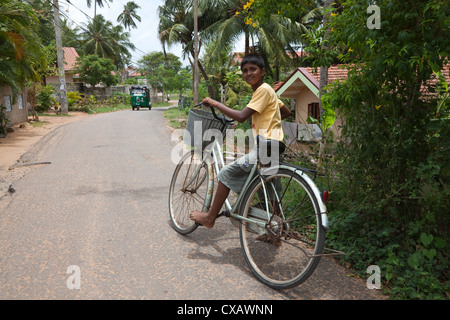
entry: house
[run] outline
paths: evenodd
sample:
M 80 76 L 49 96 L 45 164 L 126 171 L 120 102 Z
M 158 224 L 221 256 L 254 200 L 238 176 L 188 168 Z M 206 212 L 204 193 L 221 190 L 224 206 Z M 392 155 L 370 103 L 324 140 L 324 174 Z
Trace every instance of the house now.
M 23 92 L 18 93 L 14 96 L 12 91 L 9 86 L 0 86 L 0 105 L 1 105 L 7 108 L 4 112 L 9 121 L 6 126 L 8 128 L 18 124 L 26 122 L 28 119 L 27 94 L 27 89 L 25 88 Z
M 309 116 L 318 120 L 320 116 L 319 105 L 319 92 L 320 74 L 318 69 L 316 73 L 313 68 L 308 67 L 306 68 L 298 68 L 283 82 L 274 84 L 274 88 L 279 97 L 289 99 L 294 102 L 294 112 L 295 122 L 291 124 L 284 122 L 284 131 L 293 139 L 294 134 L 298 140 L 309 142 L 320 140 L 321 136 L 321 132 L 319 128 L 316 124 L 308 124 L 306 120 Z M 328 83 L 337 80 L 347 78 L 347 69 L 339 65 L 335 65 L 328 68 Z M 335 134 L 339 136 L 339 127 L 342 120 L 339 116 L 332 128 Z
M 76 80 L 76 75 L 73 73 L 76 69 L 77 59 L 79 56 L 75 48 L 71 47 L 63 47 L 64 59 L 64 65 L 66 88 L 67 91 L 80 91 L 80 84 L 78 84 Z M 55 74 L 50 76 L 46 76 L 45 83 L 48 85 L 52 85 L 57 87 L 59 84 L 59 77 L 55 69 Z
M 294 135 L 297 135 L 297 140 L 306 141 L 316 141 L 320 140 L 321 134 L 320 130 L 316 124 L 307 124 L 306 119 L 310 116 L 319 120 L 319 93 L 320 73 L 318 68 L 316 73 L 313 68 L 308 67 L 306 68 L 297 68 L 284 82 L 276 83 L 274 88 L 279 97 L 283 98 L 292 99 L 295 103 L 294 113 L 295 117 L 295 124 L 284 123 L 283 130 L 289 134 L 292 140 Z M 328 68 L 328 84 L 336 80 L 341 80 L 346 79 L 348 70 L 345 65 L 334 65 Z M 337 118 L 332 128 L 336 138 L 340 136 L 340 127 L 343 122 L 342 116 L 337 115 Z M 450 80 L 449 70 L 450 64 L 446 64 L 443 68 L 442 73 L 448 84 Z M 424 85 L 422 91 L 423 99 L 431 95 L 427 91 Z M 432 77 L 431 83 L 436 82 L 436 79 Z

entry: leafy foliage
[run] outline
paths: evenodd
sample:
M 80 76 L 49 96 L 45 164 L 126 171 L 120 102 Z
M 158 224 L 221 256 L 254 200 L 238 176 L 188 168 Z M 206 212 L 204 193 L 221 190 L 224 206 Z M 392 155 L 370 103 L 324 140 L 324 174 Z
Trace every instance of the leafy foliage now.
M 51 86 L 50 85 L 44 86 L 39 85 L 37 89 L 38 92 L 36 96 L 37 100 L 36 107 L 35 105 L 35 110 L 38 112 L 42 112 L 46 111 L 56 104 L 56 100 L 53 96 L 55 89 Z
M 364 271 L 370 263 L 382 267 L 386 289 L 396 298 L 444 298 L 449 287 L 448 268 L 450 219 L 447 212 L 450 205 L 450 193 L 447 186 L 450 179 L 448 157 L 450 150 L 448 95 L 448 85 L 437 78 L 448 62 L 449 44 L 449 7 L 440 1 L 376 1 L 382 14 L 380 29 L 368 29 L 367 24 L 367 1 L 351 0 L 342 3 L 338 13 L 332 14 L 328 27 L 332 29 L 327 40 L 331 50 L 323 51 L 317 46 L 312 53 L 320 55 L 321 63 L 331 63 L 337 59 L 348 64 L 349 73 L 347 80 L 330 85 L 322 101 L 345 118 L 342 136 L 328 165 L 336 176 L 332 183 L 334 194 L 331 208 L 333 225 L 329 237 L 334 244 L 347 252 L 347 258 L 357 270 Z
M 119 81 L 118 76 L 114 75 L 113 72 L 116 68 L 112 60 L 107 58 L 100 58 L 96 55 L 90 55 L 83 57 L 79 58 L 79 64 L 77 67 L 77 71 L 81 80 L 88 84 L 92 86 L 102 83 L 107 86 L 116 85 Z
M 47 64 L 43 50 L 41 39 L 38 34 L 39 21 L 30 6 L 13 0 L 2 0 L 0 3 L 0 85 L 7 85 L 11 87 L 14 92 L 20 91 L 27 81 L 40 79 L 38 71 L 41 66 Z
M 7 133 L 6 129 L 6 125 L 10 122 L 8 118 L 5 113 L 6 109 L 6 107 L 0 104 L 0 136 L 5 136 Z

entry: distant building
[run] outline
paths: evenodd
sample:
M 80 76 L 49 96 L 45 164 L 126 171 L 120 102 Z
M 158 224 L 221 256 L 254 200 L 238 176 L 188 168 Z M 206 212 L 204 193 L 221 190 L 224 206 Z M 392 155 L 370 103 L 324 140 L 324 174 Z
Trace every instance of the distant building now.
M 5 126 L 8 128 L 18 124 L 26 122 L 28 119 L 27 93 L 27 89 L 19 93 L 14 96 L 10 87 L 8 86 L 0 86 L 0 105 L 6 107 L 5 113 L 9 121 L 9 123 Z
M 81 83 L 77 82 L 77 76 L 75 73 L 78 55 L 77 51 L 72 47 L 63 47 L 64 57 L 64 65 L 66 88 L 67 91 L 81 91 Z M 57 73 L 57 68 L 55 65 L 55 74 L 45 78 L 45 83 L 48 85 L 52 85 L 57 86 L 59 83 L 59 77 Z

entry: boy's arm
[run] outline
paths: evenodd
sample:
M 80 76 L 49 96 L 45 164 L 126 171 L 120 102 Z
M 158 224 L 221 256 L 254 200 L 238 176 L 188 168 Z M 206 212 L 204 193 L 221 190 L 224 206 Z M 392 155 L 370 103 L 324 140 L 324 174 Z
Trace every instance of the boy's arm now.
M 291 116 L 291 112 L 289 108 L 288 108 L 283 104 L 281 108 L 280 107 L 281 119 L 282 120 L 290 116 Z
M 251 117 L 256 111 L 247 107 L 242 110 L 237 110 L 230 108 L 223 104 L 215 100 L 208 97 L 202 100 L 202 103 L 206 106 L 217 108 L 219 110 L 226 116 L 235 120 L 241 123 L 245 121 Z

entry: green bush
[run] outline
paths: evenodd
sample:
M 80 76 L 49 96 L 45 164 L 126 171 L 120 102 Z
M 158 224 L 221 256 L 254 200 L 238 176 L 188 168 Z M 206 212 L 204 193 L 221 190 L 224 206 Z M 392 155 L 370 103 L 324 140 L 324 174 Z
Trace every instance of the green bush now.
M 7 134 L 6 129 L 6 125 L 10 122 L 5 113 L 6 107 L 2 105 L 0 105 L 0 135 L 6 136 L 5 135 Z
M 36 112 L 44 112 L 50 109 L 52 106 L 57 104 L 57 102 L 54 98 L 53 95 L 55 91 L 55 90 L 52 86 L 48 85 L 46 86 L 41 86 L 38 91 L 40 92 L 37 95 L 37 102 L 35 108 Z
M 83 98 L 79 92 L 67 92 L 68 106 L 68 107 L 70 111 L 78 109 L 76 107 L 77 105 Z
M 342 259 L 361 276 L 366 276 L 367 266 L 377 265 L 381 268 L 382 288 L 394 299 L 447 299 L 450 287 L 449 274 L 450 192 L 448 186 L 450 179 L 449 161 L 450 143 L 448 85 L 441 82 L 439 72 L 448 62 L 449 43 L 446 36 L 450 30 L 448 20 L 449 8 L 439 1 L 386 0 L 376 1 L 382 13 L 380 29 L 369 29 L 360 15 L 368 9 L 365 1 L 347 0 L 342 10 L 333 16 L 328 27 L 333 29 L 327 40 L 330 47 L 327 51 L 316 50 L 325 56 L 337 53 L 335 57 L 348 64 L 349 72 L 346 80 L 330 85 L 322 102 L 345 119 L 341 136 L 330 158 L 324 158 L 325 166 L 334 178 L 329 180 L 332 197 L 329 206 L 331 226 L 327 238 L 330 246 L 347 253 Z

